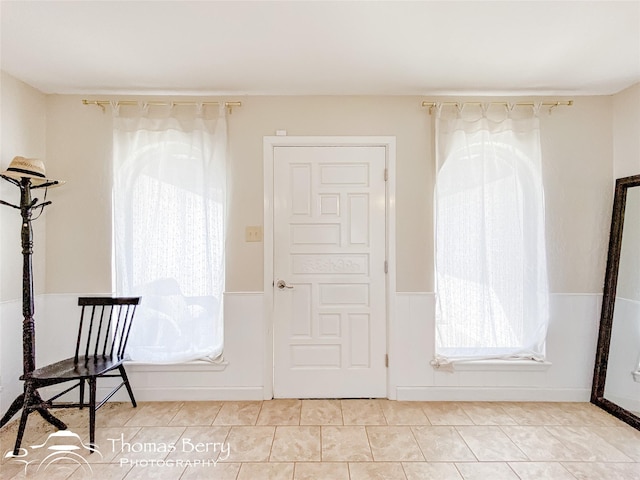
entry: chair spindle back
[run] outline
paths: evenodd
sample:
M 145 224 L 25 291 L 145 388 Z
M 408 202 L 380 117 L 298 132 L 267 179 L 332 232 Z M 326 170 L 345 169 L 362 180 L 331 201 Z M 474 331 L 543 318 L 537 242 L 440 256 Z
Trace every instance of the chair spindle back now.
M 85 364 L 92 358 L 95 363 L 100 358 L 114 358 L 122 359 L 124 355 L 136 309 L 141 297 L 80 297 L 77 304 L 82 307 L 75 353 L 74 362 L 78 363 L 81 355 L 84 354 Z

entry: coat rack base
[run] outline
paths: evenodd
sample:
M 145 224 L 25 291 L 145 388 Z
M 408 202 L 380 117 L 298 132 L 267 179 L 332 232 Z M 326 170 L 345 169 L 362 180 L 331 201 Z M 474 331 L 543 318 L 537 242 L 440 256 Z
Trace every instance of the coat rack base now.
M 9 408 L 0 421 L 0 428 L 9 422 L 18 411 L 23 410 L 13 452 L 14 457 L 19 455 L 20 446 L 25 432 L 27 419 L 30 413 L 37 412 L 41 415 L 43 419 L 60 430 L 67 430 L 67 425 L 52 414 L 47 407 L 37 390 L 30 390 L 25 385 L 25 392 L 19 395 L 12 403 Z

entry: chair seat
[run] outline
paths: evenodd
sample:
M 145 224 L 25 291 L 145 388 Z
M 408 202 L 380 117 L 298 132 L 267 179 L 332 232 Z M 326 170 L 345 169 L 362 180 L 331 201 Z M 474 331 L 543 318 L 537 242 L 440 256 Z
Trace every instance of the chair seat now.
M 123 363 L 123 359 L 99 356 L 96 357 L 92 356 L 88 357 L 80 356 L 76 364 L 73 357 L 46 366 L 35 370 L 31 374 L 32 378 L 39 380 L 57 380 L 69 379 L 69 380 L 99 376 L 104 374 L 111 370 L 116 368 Z

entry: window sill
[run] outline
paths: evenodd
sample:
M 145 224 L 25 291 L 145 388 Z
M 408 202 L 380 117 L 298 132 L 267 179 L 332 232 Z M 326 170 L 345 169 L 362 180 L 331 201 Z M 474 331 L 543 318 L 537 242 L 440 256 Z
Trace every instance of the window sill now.
M 129 367 L 131 371 L 140 372 L 195 372 L 224 371 L 230 363 L 226 361 L 216 363 L 200 360 L 195 360 L 193 361 L 171 364 L 161 364 L 137 362 L 130 361 L 125 363 Z
M 451 366 L 454 371 L 507 371 L 512 372 L 535 371 L 547 371 L 553 364 L 547 361 L 539 362 L 532 360 L 508 360 L 492 359 L 490 360 L 478 360 L 457 362 L 444 366 L 439 367 L 433 364 L 434 370 L 451 371 Z

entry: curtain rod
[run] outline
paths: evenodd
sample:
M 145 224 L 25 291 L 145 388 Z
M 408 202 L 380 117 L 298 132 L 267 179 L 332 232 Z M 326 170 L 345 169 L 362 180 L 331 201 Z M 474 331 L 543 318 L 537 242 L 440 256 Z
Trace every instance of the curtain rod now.
M 481 102 L 477 101 L 465 102 L 455 102 L 451 101 L 439 102 L 434 102 L 422 101 L 422 107 L 429 107 L 429 114 L 431 114 L 434 107 L 438 105 L 447 106 L 454 106 L 470 104 L 471 105 L 482 105 L 484 104 L 510 106 L 508 105 L 519 106 L 535 106 L 537 102 L 518 102 L 510 103 L 505 101 Z M 552 102 L 548 101 L 538 103 L 541 105 L 550 107 L 549 111 L 559 106 L 572 106 L 574 102 L 571 100 L 567 100 L 563 101 L 558 101 Z
M 156 106 L 168 106 L 172 105 L 181 106 L 194 106 L 200 104 L 207 106 L 213 106 L 220 105 L 222 102 L 212 101 L 197 102 L 193 101 L 176 101 L 172 102 L 160 101 L 148 101 L 146 104 Z M 85 105 L 95 105 L 101 107 L 104 113 L 106 105 L 111 105 L 111 101 L 105 100 L 91 100 L 83 99 L 82 102 Z M 233 107 L 241 107 L 243 102 L 237 101 L 230 101 L 228 102 L 224 102 L 224 105 L 228 110 L 231 115 Z M 139 101 L 127 100 L 115 101 L 119 105 L 138 105 Z

